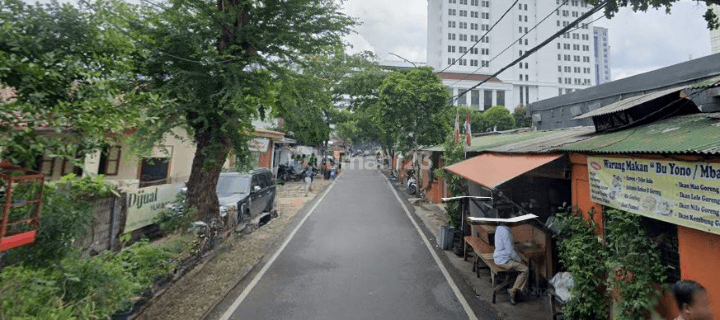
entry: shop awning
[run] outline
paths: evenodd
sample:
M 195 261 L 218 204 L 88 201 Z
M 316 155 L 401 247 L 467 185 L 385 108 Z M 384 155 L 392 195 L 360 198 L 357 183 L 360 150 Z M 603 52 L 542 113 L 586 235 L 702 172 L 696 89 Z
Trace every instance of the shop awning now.
M 469 180 L 491 189 L 527 172 L 558 159 L 563 155 L 510 155 L 488 154 L 483 154 L 452 165 L 444 168 L 444 169 L 459 175 Z

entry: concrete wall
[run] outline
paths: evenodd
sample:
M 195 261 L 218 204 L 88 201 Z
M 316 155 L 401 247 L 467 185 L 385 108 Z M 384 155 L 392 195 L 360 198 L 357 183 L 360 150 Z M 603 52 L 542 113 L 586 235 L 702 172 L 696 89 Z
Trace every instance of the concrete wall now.
M 74 244 L 82 248 L 84 252 L 98 253 L 107 250 L 113 250 L 117 248 L 117 241 L 119 236 L 123 231 L 125 220 L 125 200 L 124 196 L 120 198 L 111 197 L 92 201 L 93 210 L 95 214 L 91 223 L 86 230 L 85 237 L 76 240 Z

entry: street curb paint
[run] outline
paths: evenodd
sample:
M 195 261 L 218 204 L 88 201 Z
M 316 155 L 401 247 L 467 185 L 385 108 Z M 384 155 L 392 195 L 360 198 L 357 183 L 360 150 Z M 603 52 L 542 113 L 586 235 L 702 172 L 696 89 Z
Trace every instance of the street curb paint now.
M 417 231 L 420 235 L 422 239 L 451 288 L 453 292 L 459 301 L 468 316 L 470 320 L 478 320 L 475 314 L 462 294 L 437 254 L 433 249 L 429 241 L 411 214 L 404 202 L 402 201 L 397 192 L 385 175 L 381 174 L 387 183 L 388 187 L 392 190 L 393 193 Z
M 298 231 L 315 210 L 318 205 L 323 201 L 325 197 L 331 190 L 338 180 L 336 178 L 325 191 L 321 198 L 316 202 L 305 216 L 293 230 L 287 238 L 268 261 L 233 303 L 223 314 L 220 319 L 223 320 L 228 320 L 261 279 L 274 262 L 293 238 Z

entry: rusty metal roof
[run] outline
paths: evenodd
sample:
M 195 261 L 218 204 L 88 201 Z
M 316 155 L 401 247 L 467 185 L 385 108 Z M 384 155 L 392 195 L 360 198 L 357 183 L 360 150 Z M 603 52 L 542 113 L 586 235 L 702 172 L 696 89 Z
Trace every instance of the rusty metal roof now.
M 559 129 L 547 131 L 551 134 L 507 144 L 487 149 L 488 152 L 507 153 L 522 153 L 527 154 L 556 152 L 560 147 L 588 139 L 594 137 L 595 129 L 591 126 L 578 127 Z
M 686 86 L 679 86 L 668 89 L 653 92 L 632 97 L 627 98 L 578 116 L 574 118 L 576 120 L 585 119 L 590 117 L 608 114 L 626 110 L 662 97 L 669 95 L 675 95 L 679 98 L 681 98 L 682 90 L 686 88 Z
M 720 154 L 720 113 L 700 113 L 670 118 L 642 126 L 612 133 L 596 135 L 589 139 L 561 147 L 557 150 L 596 153 L 659 153 L 682 154 Z

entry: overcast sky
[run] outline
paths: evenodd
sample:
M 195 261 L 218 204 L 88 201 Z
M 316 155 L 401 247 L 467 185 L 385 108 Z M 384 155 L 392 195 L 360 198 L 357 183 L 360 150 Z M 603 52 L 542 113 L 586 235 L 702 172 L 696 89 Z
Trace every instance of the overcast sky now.
M 611 21 L 603 18 L 596 22 L 597 26 L 609 28 L 610 55 L 611 71 L 613 80 L 664 67 L 711 54 L 709 32 L 706 28 L 706 23 L 702 16 L 706 10 L 705 4 L 692 1 L 685 1 L 674 4 L 671 15 L 665 14 L 664 10 L 650 10 L 645 13 L 634 13 L 629 9 L 623 9 Z M 344 5 L 346 14 L 358 18 L 362 24 L 354 29 L 357 31 L 345 39 L 353 46 L 351 52 L 371 50 L 384 60 L 400 60 L 389 54 L 391 52 L 412 61 L 426 62 L 426 52 L 427 0 L 347 0 Z

